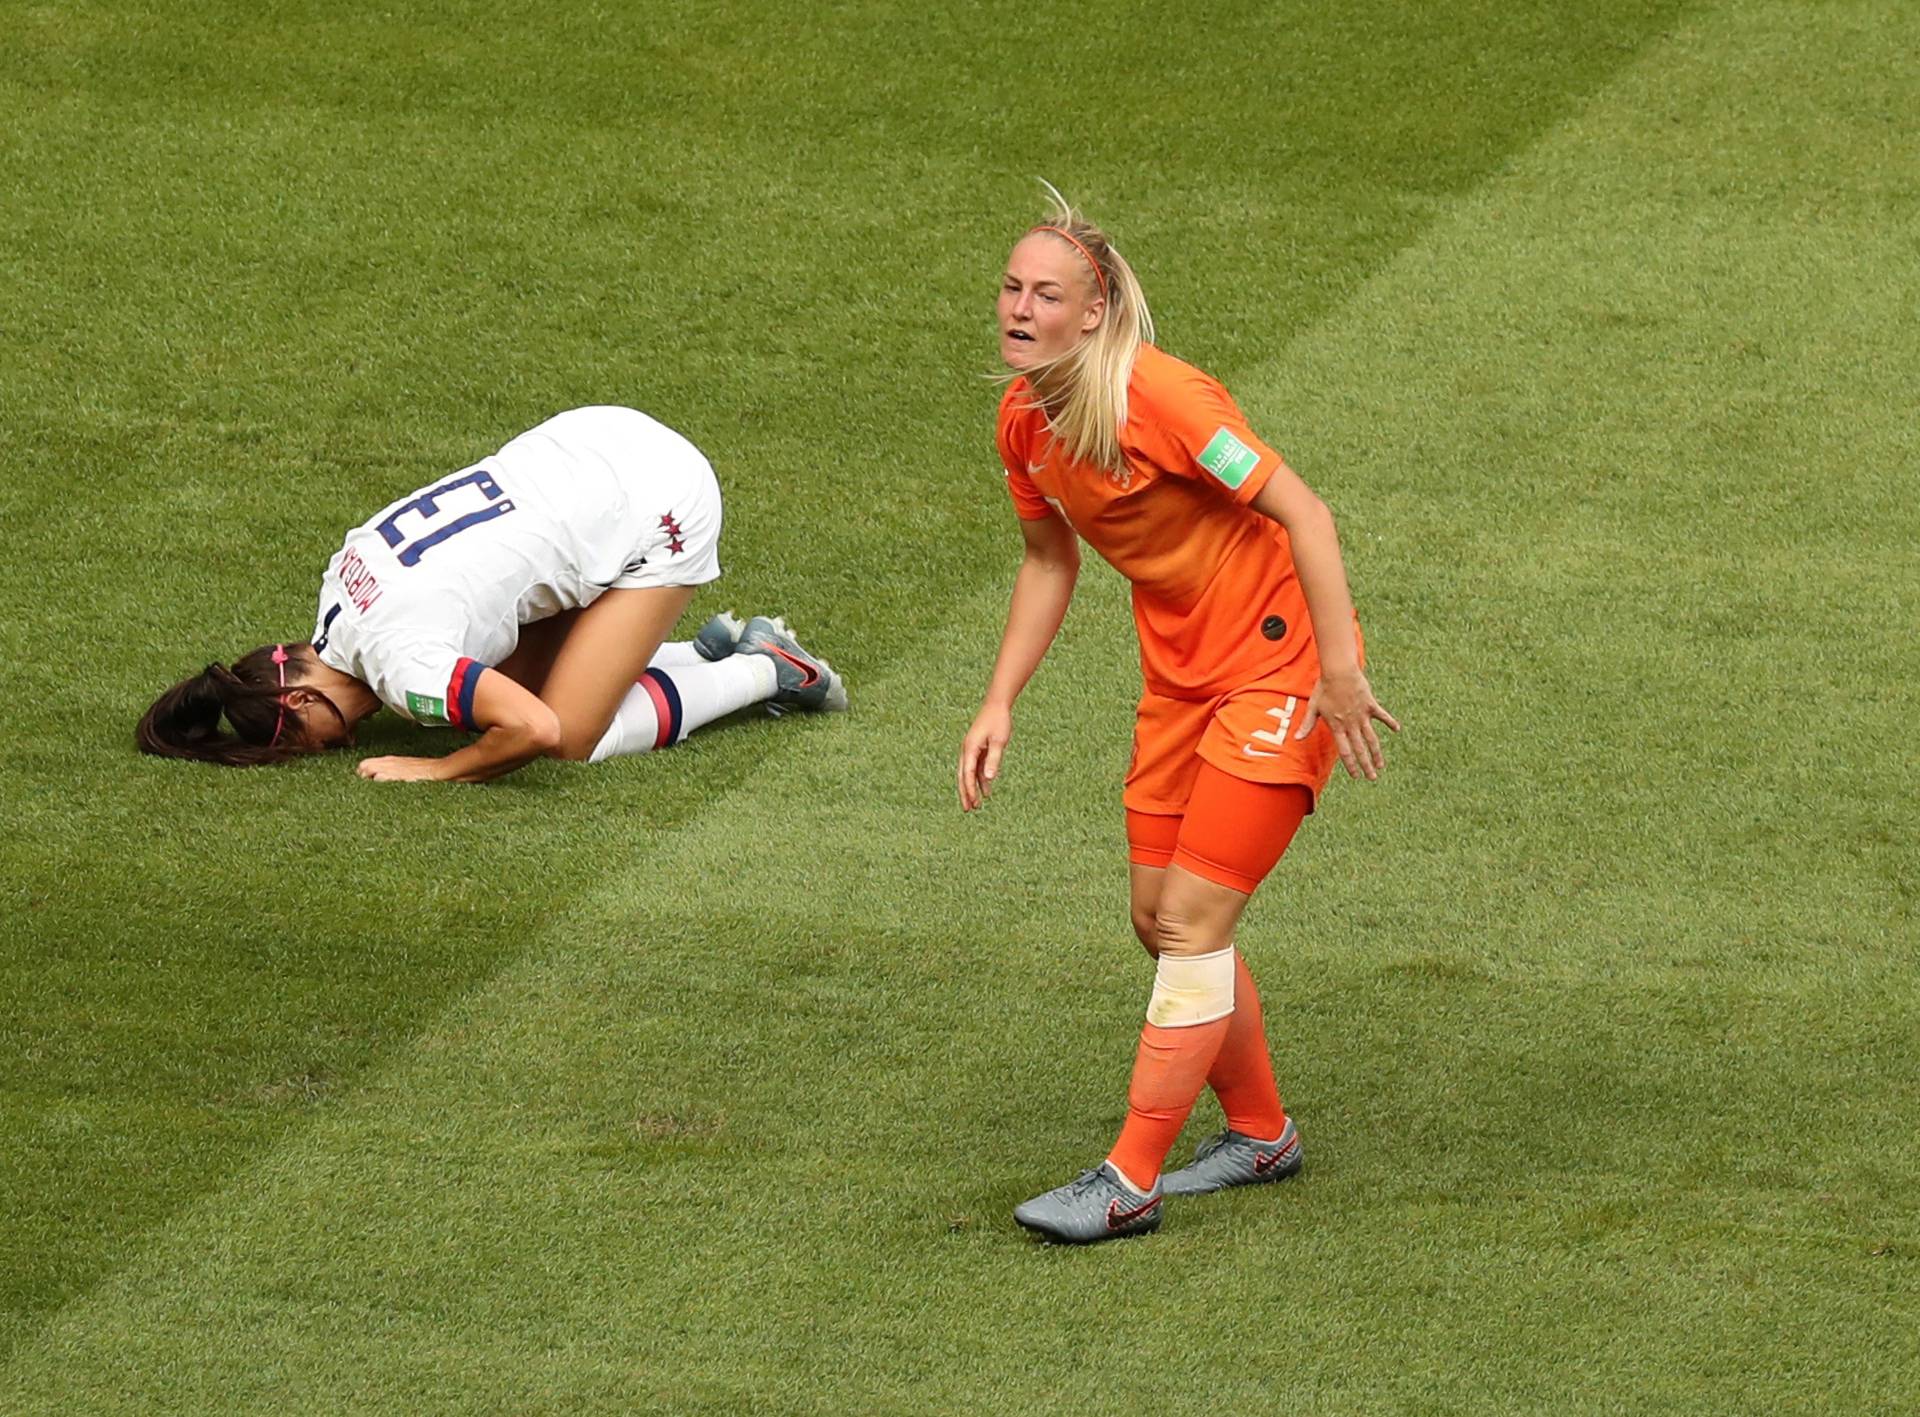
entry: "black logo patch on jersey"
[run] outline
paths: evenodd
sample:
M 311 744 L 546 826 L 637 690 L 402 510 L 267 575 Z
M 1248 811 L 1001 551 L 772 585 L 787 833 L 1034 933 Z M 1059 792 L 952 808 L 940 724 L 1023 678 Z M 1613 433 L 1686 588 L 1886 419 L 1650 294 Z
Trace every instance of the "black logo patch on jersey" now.
M 1261 622 L 1261 632 L 1269 641 L 1279 641 L 1286 635 L 1287 625 L 1284 619 L 1277 615 L 1269 615 Z
M 335 602 L 326 613 L 321 623 L 312 647 L 316 654 L 322 652 L 329 641 L 331 625 L 342 609 L 341 603 Z

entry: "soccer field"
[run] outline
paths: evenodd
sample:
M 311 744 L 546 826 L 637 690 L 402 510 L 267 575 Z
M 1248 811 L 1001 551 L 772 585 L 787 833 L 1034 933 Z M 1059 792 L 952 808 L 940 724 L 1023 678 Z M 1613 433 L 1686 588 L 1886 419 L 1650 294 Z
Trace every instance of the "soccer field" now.
M 782 1412 L 1903 1413 L 1920 1409 L 1920 765 L 1904 717 L 1919 686 L 1920 10 L 1891 0 L 1301 5 L 964 5 L 199 3 L 0 8 L 0 1309 L 0 1411 Z M 1151 970 L 1129 931 L 1119 794 L 1138 673 L 1123 582 L 1090 558 L 1064 635 L 1021 703 L 1006 776 L 985 813 L 956 810 L 952 763 L 992 661 L 1019 542 L 993 449 L 992 302 L 1007 245 L 1039 211 L 1039 175 L 1085 206 L 1139 270 L 1167 349 L 1215 373 L 1338 516 L 1380 700 L 1406 723 L 1378 785 L 1336 782 L 1242 928 L 1308 1168 L 1296 1182 L 1170 1205 L 1158 1235 L 1078 1252 L 1030 1242 L 1009 1208 L 1097 1160 L 1117 1129 Z M 784 613 L 849 679 L 850 716 L 728 722 L 666 753 L 587 768 L 544 762 L 487 788 L 373 786 L 340 755 L 244 773 L 137 756 L 132 726 L 156 692 L 211 660 L 310 632 L 318 574 L 348 525 L 564 407 L 633 403 L 699 443 L 727 489 L 726 578 L 695 606 Z M 362 734 L 364 752 L 408 751 L 398 725 Z M 1219 1123 L 1205 1099 L 1175 1156 Z

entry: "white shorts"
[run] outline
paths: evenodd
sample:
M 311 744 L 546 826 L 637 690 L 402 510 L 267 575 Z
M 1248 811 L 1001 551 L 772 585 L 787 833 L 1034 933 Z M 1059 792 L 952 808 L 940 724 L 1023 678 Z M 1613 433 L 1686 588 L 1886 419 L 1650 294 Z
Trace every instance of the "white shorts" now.
M 586 556 L 594 583 L 609 589 L 702 585 L 722 575 L 718 552 L 723 516 L 721 491 L 709 461 L 690 440 L 638 410 L 615 406 L 591 406 L 562 413 L 508 443 L 495 458 L 501 465 L 538 468 L 543 482 L 564 469 L 606 492 L 576 505 L 570 516 L 606 517 L 606 525 L 577 528 L 581 538 L 594 548 Z

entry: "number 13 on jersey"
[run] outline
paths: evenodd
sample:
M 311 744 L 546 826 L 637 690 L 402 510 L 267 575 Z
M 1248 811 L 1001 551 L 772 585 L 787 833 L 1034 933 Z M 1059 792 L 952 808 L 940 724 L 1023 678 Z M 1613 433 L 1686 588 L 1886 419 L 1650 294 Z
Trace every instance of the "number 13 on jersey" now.
M 396 548 L 400 565 L 413 567 L 428 550 L 462 531 L 513 511 L 515 506 L 488 472 L 482 469 L 464 473 L 435 486 L 394 508 L 376 527 L 389 547 Z M 402 519 L 417 515 L 419 522 L 403 530 Z M 415 538 L 402 546 L 410 533 Z

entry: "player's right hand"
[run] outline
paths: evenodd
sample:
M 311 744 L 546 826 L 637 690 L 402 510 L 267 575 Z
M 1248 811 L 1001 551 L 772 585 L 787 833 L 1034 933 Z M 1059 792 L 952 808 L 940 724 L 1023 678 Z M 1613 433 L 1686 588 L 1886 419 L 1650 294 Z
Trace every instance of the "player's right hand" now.
M 990 703 L 980 709 L 963 742 L 958 765 L 958 792 L 963 811 L 974 811 L 985 801 L 998 774 L 1003 753 L 1012 731 L 1011 708 Z

